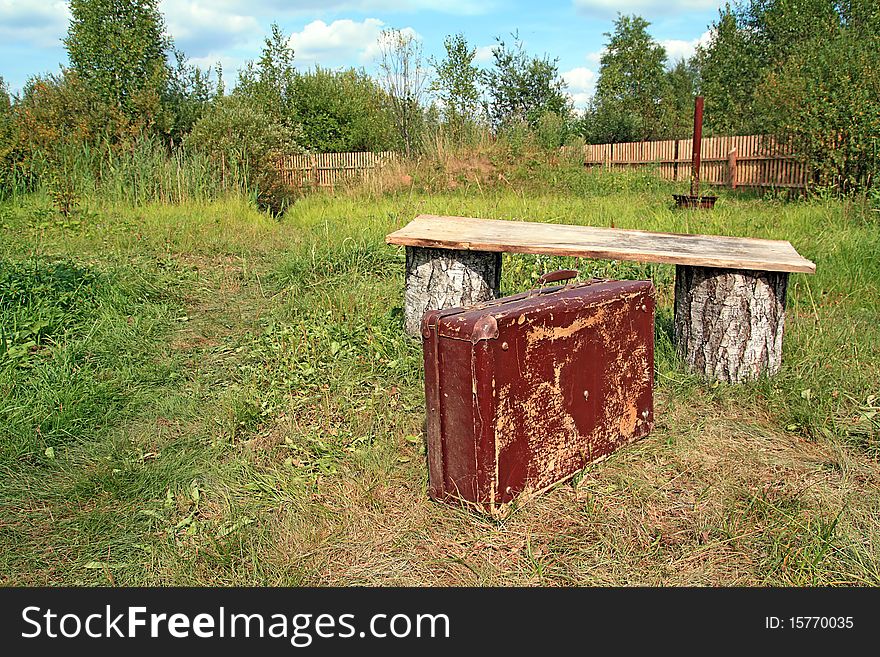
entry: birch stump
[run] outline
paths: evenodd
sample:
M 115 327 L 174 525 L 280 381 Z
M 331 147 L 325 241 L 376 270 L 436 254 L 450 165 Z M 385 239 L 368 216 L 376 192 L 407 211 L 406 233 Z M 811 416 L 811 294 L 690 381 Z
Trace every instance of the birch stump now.
M 497 298 L 499 294 L 501 267 L 501 253 L 461 250 L 428 248 L 406 246 L 406 261 L 404 307 L 404 327 L 407 334 L 419 338 L 422 316 L 428 310 L 466 306 Z
M 733 383 L 756 379 L 763 374 L 776 375 L 781 364 L 785 310 L 785 299 L 788 274 L 783 272 L 715 268 L 677 265 L 675 278 L 674 337 L 677 353 L 684 359 L 688 369 L 710 379 Z

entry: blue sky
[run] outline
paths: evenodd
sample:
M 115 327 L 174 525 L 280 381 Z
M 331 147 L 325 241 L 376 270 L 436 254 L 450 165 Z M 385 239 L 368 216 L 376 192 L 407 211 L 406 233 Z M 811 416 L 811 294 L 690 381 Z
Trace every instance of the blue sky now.
M 160 7 L 171 35 L 193 62 L 204 66 L 221 62 L 228 85 L 235 79 L 237 70 L 247 60 L 256 58 L 273 20 L 290 36 L 299 68 L 356 66 L 372 73 L 380 30 L 392 27 L 409 31 L 422 41 L 425 56 L 442 57 L 444 35 L 461 32 L 478 51 L 478 65 L 489 66 L 495 36 L 507 37 L 517 29 L 530 54 L 558 58 L 558 67 L 577 106 L 584 106 L 594 87 L 600 55 L 617 12 L 639 14 L 651 22 L 650 34 L 667 48 L 671 60 L 691 54 L 697 42 L 708 37 L 708 29 L 724 0 L 546 0 L 542 2 L 477 0 L 162 0 Z M 61 40 L 65 36 L 70 12 L 63 0 L 0 0 L 0 73 L 13 91 L 19 91 L 31 74 L 56 71 L 67 59 Z

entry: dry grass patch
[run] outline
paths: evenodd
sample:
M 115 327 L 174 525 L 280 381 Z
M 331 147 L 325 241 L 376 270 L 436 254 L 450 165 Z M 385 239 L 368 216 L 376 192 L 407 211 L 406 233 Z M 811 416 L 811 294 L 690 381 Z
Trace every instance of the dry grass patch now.
M 868 565 L 874 546 L 865 544 L 863 533 L 877 503 L 877 464 L 841 462 L 845 452 L 775 430 L 759 409 L 751 412 L 709 403 L 696 406 L 664 402 L 663 423 L 651 436 L 587 470 L 575 485 L 564 484 L 516 512 L 508 521 L 497 522 L 426 499 L 423 455 L 413 458 L 414 446 L 385 444 L 345 461 L 336 475 L 320 478 L 311 493 L 278 510 L 270 529 L 273 542 L 267 556 L 275 570 L 305 573 L 305 583 L 318 585 L 706 585 L 877 583 Z

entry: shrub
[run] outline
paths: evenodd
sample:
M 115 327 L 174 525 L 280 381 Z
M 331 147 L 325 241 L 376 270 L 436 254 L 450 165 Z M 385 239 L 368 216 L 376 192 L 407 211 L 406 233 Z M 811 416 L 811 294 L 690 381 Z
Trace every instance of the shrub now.
M 556 149 L 565 144 L 569 133 L 569 126 L 568 122 L 564 116 L 555 112 L 546 112 L 540 116 L 536 122 L 534 130 L 536 140 L 539 146 L 546 150 Z
M 2 198 L 11 183 L 12 175 L 13 153 L 15 142 L 14 120 L 11 99 L 2 76 L 0 76 L 0 198 Z
M 234 169 L 245 171 L 245 178 L 251 194 L 255 195 L 259 206 L 278 215 L 292 200 L 292 193 L 280 179 L 277 162 L 280 155 L 298 152 L 301 130 L 282 123 L 243 96 L 235 95 L 218 99 L 194 126 L 185 141 L 185 148 L 193 152 L 208 155 L 225 176 Z
M 18 138 L 16 144 L 17 155 L 26 170 L 36 175 L 41 173 L 44 165 L 58 165 L 62 153 L 73 145 L 85 144 L 119 150 L 130 145 L 139 133 L 139 127 L 131 122 L 117 109 L 105 102 L 83 82 L 75 72 L 65 70 L 59 75 L 36 76 L 27 81 L 20 101 L 14 107 L 14 118 Z
M 337 72 L 317 68 L 313 71 L 296 76 L 294 83 L 294 115 L 301 124 L 303 132 L 302 138 L 304 147 L 317 152 L 339 152 L 392 150 L 395 145 L 395 125 L 388 109 L 385 94 L 372 79 L 362 73 L 352 70 Z
M 784 68 L 769 75 L 758 91 L 758 103 L 767 117 L 769 131 L 780 136 L 817 172 L 822 183 L 835 185 L 843 190 L 869 186 L 878 174 L 877 148 L 880 143 L 880 71 L 877 66 L 880 56 L 880 47 L 875 40 L 866 40 L 853 31 L 844 31 L 833 39 L 819 38 L 799 49 L 790 56 Z

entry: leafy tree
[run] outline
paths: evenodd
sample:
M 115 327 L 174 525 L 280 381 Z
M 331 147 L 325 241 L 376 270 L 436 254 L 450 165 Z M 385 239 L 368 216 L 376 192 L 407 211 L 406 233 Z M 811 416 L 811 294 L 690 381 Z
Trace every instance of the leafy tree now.
M 102 162 L 112 154 L 133 147 L 142 131 L 141 125 L 132 121 L 119 106 L 109 103 L 72 70 L 63 70 L 59 75 L 34 76 L 26 84 L 20 98 L 14 107 L 14 133 L 15 137 L 13 157 L 20 181 L 31 187 L 42 186 L 51 193 L 59 210 L 66 215 L 71 211 L 80 192 L 94 183 L 100 175 Z
M 363 73 L 352 70 L 336 72 L 316 67 L 314 71 L 297 75 L 294 82 L 293 111 L 302 128 L 302 145 L 308 149 L 320 152 L 378 151 L 393 149 L 396 141 L 394 119 L 390 112 L 388 100 L 384 92 L 373 79 Z
M 233 95 L 217 99 L 196 123 L 185 141 L 185 147 L 219 157 L 226 157 L 238 162 L 259 163 L 272 154 L 278 154 L 297 149 L 299 132 L 279 122 L 268 112 L 241 96 Z
M 649 23 L 639 16 L 618 16 L 614 23 L 614 33 L 605 33 L 609 40 L 600 61 L 600 67 L 592 109 L 595 138 L 603 142 L 623 142 L 662 138 L 666 132 L 664 124 L 664 100 L 670 96 L 666 71 L 666 53 L 662 46 L 656 43 L 647 31 Z
M 421 44 L 412 34 L 396 29 L 383 30 L 380 36 L 380 52 L 378 58 L 378 66 L 382 75 L 381 80 L 390 102 L 390 107 L 396 123 L 401 144 L 408 156 L 413 153 L 421 135 L 424 121 L 422 104 L 427 78 L 427 70 L 424 64 Z
M 511 48 L 500 38 L 496 38 L 497 44 L 493 49 L 493 68 L 483 73 L 483 80 L 487 88 L 489 97 L 487 111 L 493 127 L 497 130 L 508 123 L 526 122 L 533 127 L 543 114 L 550 112 L 565 116 L 570 115 L 570 104 L 565 92 L 566 84 L 558 74 L 557 60 L 546 58 L 529 58 L 517 34 L 513 34 L 514 44 Z
M 13 151 L 15 144 L 15 131 L 13 109 L 10 95 L 4 79 L 0 75 L 0 194 L 2 194 L 8 182 L 13 159 Z
M 849 27 L 857 30 L 870 38 L 880 36 L 880 4 L 873 0 L 847 0 L 842 2 L 840 10 L 844 23 Z
M 705 117 L 704 121 L 706 134 L 753 134 L 759 130 L 757 126 L 758 120 L 753 104 L 755 87 L 761 77 L 764 64 L 760 55 L 760 49 L 753 36 L 739 26 L 736 14 L 728 4 L 720 13 L 719 20 L 713 24 L 709 43 L 705 46 L 698 46 L 695 59 L 700 72 L 701 91 L 705 97 Z
M 82 82 L 96 93 L 105 102 L 118 108 L 127 116 L 144 124 L 155 124 L 161 109 L 161 99 L 168 76 L 166 56 L 170 43 L 164 32 L 164 21 L 158 9 L 158 0 L 70 0 L 71 19 L 65 44 L 72 68 Z
M 289 39 L 277 24 L 272 23 L 270 35 L 266 37 L 260 59 L 256 62 L 250 61 L 239 73 L 239 78 L 234 93 L 248 98 L 278 120 L 291 125 L 293 113 L 293 102 L 296 73 L 294 66 L 294 50 L 288 45 Z
M 803 42 L 800 48 L 792 50 L 781 67 L 769 72 L 756 92 L 756 106 L 760 115 L 764 117 L 764 128 L 792 146 L 797 154 L 818 173 L 820 183 L 837 185 L 843 189 L 871 186 L 880 174 L 880 70 L 877 65 L 880 60 L 880 41 L 871 30 L 864 31 L 862 27 L 841 27 L 833 37 L 822 35 Z
M 74 70 L 64 70 L 58 75 L 35 76 L 27 81 L 19 101 L 15 107 L 15 120 L 19 137 L 18 146 L 25 160 L 35 157 L 51 159 L 52 154 L 65 147 L 82 145 L 117 148 L 126 146 L 137 132 L 137 127 L 132 124 L 118 106 L 109 104 L 91 87 L 84 82 Z
M 842 6 L 849 2 L 838 0 L 750 0 L 737 6 L 738 24 L 752 40 L 763 63 L 771 68 L 782 66 L 788 56 L 803 48 L 805 42 L 819 34 L 833 35 L 840 25 L 840 14 Z
M 699 91 L 699 72 L 694 61 L 681 59 L 667 73 L 666 96 L 663 100 L 663 120 L 664 138 L 682 138 L 692 136 L 694 100 Z
M 755 90 L 770 71 L 783 71 L 789 56 L 801 50 L 806 42 L 821 33 L 832 38 L 840 24 L 842 6 L 866 1 L 864 0 L 746 0 L 732 5 L 728 3 L 719 13 L 719 19 L 712 25 L 712 35 L 708 44 L 698 48 L 696 59 L 701 78 L 701 88 L 706 100 L 706 131 L 711 134 L 752 134 L 766 129 L 765 121 L 755 104 Z
M 168 127 L 168 136 L 172 146 L 182 143 L 185 136 L 215 98 L 223 95 L 222 86 L 222 70 L 219 63 L 214 71 L 210 67 L 204 70 L 189 63 L 184 53 L 174 47 L 175 66 L 170 72 L 163 102 L 170 113 L 170 123 Z
M 709 131 L 729 133 L 769 133 L 792 145 L 803 160 L 818 170 L 823 181 L 839 183 L 843 188 L 870 185 L 877 175 L 877 143 L 880 138 L 880 94 L 877 87 L 876 63 L 880 58 L 880 10 L 875 0 L 745 0 L 722 10 L 708 47 L 697 51 L 702 90 L 706 98 L 706 120 Z
M 443 114 L 446 128 L 454 141 L 460 142 L 465 140 L 476 123 L 480 108 L 480 95 L 478 87 L 480 78 L 480 71 L 473 63 L 476 53 L 476 48 L 471 48 L 462 33 L 445 37 L 444 44 L 446 55 L 442 61 L 431 60 L 436 72 L 436 78 L 430 88 L 436 93 L 443 107 Z

